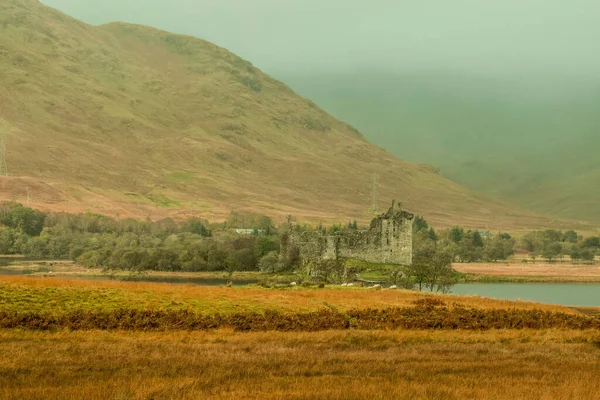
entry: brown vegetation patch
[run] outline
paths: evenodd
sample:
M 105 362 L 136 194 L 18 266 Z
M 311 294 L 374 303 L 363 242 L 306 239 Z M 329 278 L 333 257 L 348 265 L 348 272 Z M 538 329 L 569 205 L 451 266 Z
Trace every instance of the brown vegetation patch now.
M 379 309 L 353 309 L 343 312 L 327 309 L 306 313 L 284 313 L 267 309 L 262 313 L 251 312 L 228 314 L 199 314 L 185 310 L 153 310 L 121 309 L 110 311 L 79 311 L 51 313 L 0 311 L 0 328 L 11 329 L 15 328 L 37 330 L 67 329 L 72 330 L 139 330 L 143 331 L 162 330 L 208 330 L 226 328 L 244 332 L 261 331 L 306 331 L 313 332 L 325 330 L 356 329 L 369 330 L 394 329 L 475 330 L 504 329 L 550 329 L 554 328 L 579 330 L 588 329 L 600 329 L 600 319 L 581 315 L 575 315 L 538 310 L 496 309 L 485 310 L 465 307 L 457 304 L 449 308 L 437 299 L 426 301 L 418 301 L 414 307 Z
M 26 203 L 29 193 L 30 202 L 49 204 L 62 202 L 66 200 L 66 195 L 60 190 L 43 181 L 34 178 L 5 176 L 0 176 L 0 200 L 5 201 L 20 201 Z

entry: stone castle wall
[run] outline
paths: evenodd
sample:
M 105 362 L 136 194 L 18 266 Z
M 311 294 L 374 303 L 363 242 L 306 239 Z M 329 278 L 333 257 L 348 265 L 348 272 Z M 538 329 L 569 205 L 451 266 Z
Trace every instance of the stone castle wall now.
M 289 237 L 289 242 L 285 245 L 298 247 L 301 260 L 314 260 L 357 259 L 371 263 L 386 264 L 412 265 L 412 231 L 414 215 L 402 210 L 400 206 L 394 202 L 388 212 L 373 219 L 369 229 L 365 231 L 345 231 L 327 235 L 317 232 L 292 233 Z

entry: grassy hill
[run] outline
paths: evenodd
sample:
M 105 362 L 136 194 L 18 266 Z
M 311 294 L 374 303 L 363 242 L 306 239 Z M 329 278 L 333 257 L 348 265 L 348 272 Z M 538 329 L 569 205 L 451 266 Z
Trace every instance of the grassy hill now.
M 363 131 L 368 139 L 407 160 L 430 163 L 439 168 L 443 176 L 484 194 L 531 210 L 558 217 L 600 222 L 600 188 L 598 184 L 600 176 L 600 118 L 598 112 L 600 105 L 600 81 L 591 77 L 539 76 L 514 76 L 494 77 L 436 72 L 402 73 L 376 73 L 367 72 L 331 75 L 282 75 L 293 88 L 323 105 L 325 109 L 353 124 Z
M 197 38 L 175 35 L 147 27 L 116 23 L 98 27 L 87 25 L 33 0 L 0 0 L 0 113 L 0 127 L 6 135 L 9 176 L 0 178 L 0 197 L 25 202 L 28 192 L 32 205 L 52 210 L 92 211 L 110 214 L 157 217 L 196 214 L 215 219 L 224 217 L 232 211 L 249 211 L 282 217 L 289 213 L 309 221 L 369 220 L 372 176 L 378 174 L 380 207 L 387 207 L 393 197 L 403 201 L 407 209 L 424 215 L 437 225 L 459 224 L 484 227 L 511 228 L 562 224 L 479 196 L 439 175 L 432 167 L 404 162 L 365 140 L 357 130 L 331 116 L 278 81 L 228 51 Z

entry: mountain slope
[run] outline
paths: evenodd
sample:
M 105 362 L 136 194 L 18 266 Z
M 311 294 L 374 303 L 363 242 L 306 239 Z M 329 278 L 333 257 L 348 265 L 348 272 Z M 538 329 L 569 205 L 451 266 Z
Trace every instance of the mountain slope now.
M 317 101 L 336 116 L 345 119 L 362 130 L 369 139 L 400 157 L 413 161 L 430 163 L 438 167 L 443 175 L 478 192 L 523 207 L 553 216 L 600 222 L 600 208 L 594 205 L 599 203 L 600 149 L 600 80 L 591 77 L 553 76 L 483 76 L 436 72 L 402 73 L 384 73 L 364 72 L 332 75 L 281 74 L 283 78 L 302 94 Z
M 87 25 L 32 0 L 0 0 L 0 71 L 0 126 L 7 138 L 7 157 L 10 176 L 0 179 L 0 188 L 3 198 L 25 201 L 28 191 L 33 205 L 51 209 L 153 217 L 195 213 L 211 218 L 222 218 L 233 210 L 245 210 L 280 216 L 290 213 L 311 221 L 325 220 L 369 219 L 372 175 L 378 175 L 380 207 L 385 207 L 393 197 L 403 201 L 406 207 L 429 218 L 433 223 L 513 228 L 557 224 L 553 221 L 481 197 L 441 177 L 430 167 L 403 162 L 365 140 L 358 131 L 326 114 L 320 108 L 233 54 L 210 43 L 190 37 L 174 35 L 151 28 L 118 23 L 97 27 Z

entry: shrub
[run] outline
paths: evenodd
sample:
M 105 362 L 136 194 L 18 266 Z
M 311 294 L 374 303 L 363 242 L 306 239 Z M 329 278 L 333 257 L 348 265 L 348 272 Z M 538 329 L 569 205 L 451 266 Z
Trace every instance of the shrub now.
M 259 270 L 264 273 L 274 273 L 279 272 L 284 268 L 279 261 L 278 252 L 272 251 L 266 255 L 261 258 L 259 262 Z
M 0 222 L 6 226 L 19 230 L 31 236 L 39 236 L 43 229 L 46 216 L 46 214 L 21 205 L 22 204 L 5 204 L 3 207 L 2 214 L 0 217 Z
M 28 257 L 37 258 L 41 258 L 45 256 L 47 252 L 46 251 L 46 246 L 45 241 L 38 237 L 34 237 L 29 239 L 22 250 L 24 255 Z
M 582 259 L 586 261 L 593 261 L 595 258 L 595 256 L 593 252 L 589 250 L 585 250 L 581 252 L 581 259 Z
M 184 231 L 200 235 L 204 237 L 208 237 L 213 236 L 211 232 L 206 226 L 203 221 L 197 218 L 192 218 L 184 223 Z
M 357 309 L 349 310 L 345 313 L 327 308 L 314 312 L 284 313 L 277 311 L 268 310 L 263 313 L 246 312 L 227 315 L 215 314 L 211 315 L 199 314 L 186 310 L 160 311 L 132 309 L 122 309 L 107 311 L 75 311 L 64 313 L 41 313 L 6 311 L 0 311 L 0 329 L 22 329 L 37 330 L 60 329 L 83 330 L 137 330 L 141 331 L 156 330 L 207 330 L 230 327 L 237 331 L 318 331 L 334 329 L 355 329 L 378 330 L 384 329 L 475 330 L 506 329 L 600 329 L 600 318 L 537 310 L 507 309 L 478 309 L 455 305 L 451 308 L 435 298 L 417 300 L 415 307 L 376 309 Z

